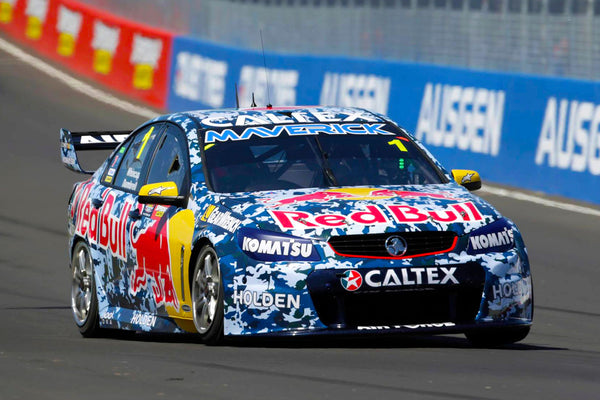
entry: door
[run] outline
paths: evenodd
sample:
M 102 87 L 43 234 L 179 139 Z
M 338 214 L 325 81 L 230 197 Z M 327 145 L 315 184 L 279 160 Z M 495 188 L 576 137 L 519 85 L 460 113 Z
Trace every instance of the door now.
M 188 268 L 193 230 L 193 212 L 179 207 L 156 204 L 138 205 L 137 212 L 133 212 L 130 217 L 137 220 L 133 222 L 130 238 L 131 246 L 135 253 L 135 265 L 130 278 L 130 292 L 138 297 L 145 297 L 155 309 L 150 310 L 161 316 L 182 317 L 190 310 L 190 296 L 187 287 Z M 163 135 L 157 140 L 153 156 L 147 167 L 147 172 L 144 176 L 144 184 L 155 184 L 174 181 L 178 189 L 178 194 L 188 198 L 190 187 L 189 159 L 185 134 L 175 125 L 167 124 Z
M 132 273 L 136 267 L 136 252 L 132 245 L 130 237 L 139 223 L 137 194 L 145 179 L 157 143 L 163 135 L 165 123 L 156 123 L 144 127 L 133 133 L 123 145 L 112 156 L 100 180 L 103 188 L 101 198 L 91 200 L 99 207 L 99 246 L 103 253 L 106 268 L 100 273 L 105 293 L 100 293 L 99 297 L 101 305 L 100 314 L 102 318 L 104 306 L 116 306 L 124 308 L 153 312 L 154 308 L 145 294 L 132 291 L 131 284 Z M 102 294 L 107 298 L 105 302 L 102 298 Z

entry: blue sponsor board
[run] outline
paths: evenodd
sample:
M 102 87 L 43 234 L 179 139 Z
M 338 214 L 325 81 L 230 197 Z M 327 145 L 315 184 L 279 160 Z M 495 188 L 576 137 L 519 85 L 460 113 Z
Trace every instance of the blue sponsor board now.
M 600 83 L 517 75 L 487 73 L 429 66 L 422 68 L 422 73 L 430 75 L 429 81 L 414 78 L 415 84 L 421 86 L 422 94 L 419 98 L 418 111 L 410 110 L 407 126 L 435 155 L 448 168 L 468 168 L 478 170 L 485 180 L 600 204 L 600 188 L 598 184 L 600 172 Z M 399 120 L 400 110 L 390 109 L 390 115 Z
M 171 111 L 225 107 L 235 107 L 235 83 L 242 107 L 250 107 L 253 92 L 258 106 L 318 105 L 358 106 L 387 115 L 402 125 L 427 146 L 447 168 L 465 168 L 478 170 L 484 180 L 600 204 L 600 186 L 597 178 L 600 174 L 600 82 L 593 82 L 485 72 L 429 65 L 332 57 L 300 56 L 266 53 L 267 75 L 261 53 L 223 46 L 179 36 L 174 41 L 168 106 Z

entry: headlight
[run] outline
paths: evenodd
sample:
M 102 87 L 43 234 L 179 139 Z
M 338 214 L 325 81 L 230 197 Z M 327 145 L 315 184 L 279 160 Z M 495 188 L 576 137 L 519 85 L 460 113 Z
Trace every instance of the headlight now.
M 503 252 L 511 249 L 515 246 L 513 225 L 510 224 L 505 218 L 501 219 L 474 231 L 470 233 L 467 253 L 471 255 L 494 252 Z
M 310 240 L 289 235 L 244 227 L 239 229 L 237 234 L 239 246 L 245 254 L 254 259 L 261 261 L 318 261 L 320 258 L 314 245 Z

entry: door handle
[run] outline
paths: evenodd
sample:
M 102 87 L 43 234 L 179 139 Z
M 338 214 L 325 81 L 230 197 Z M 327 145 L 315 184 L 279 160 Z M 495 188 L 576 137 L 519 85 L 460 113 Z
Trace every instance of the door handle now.
M 104 201 L 103 199 L 96 198 L 92 198 L 91 201 L 93 207 L 97 209 L 101 207 L 103 205 Z
M 141 215 L 138 209 L 137 208 L 132 210 L 128 213 L 128 214 L 131 219 L 134 220 L 139 220 L 141 217 Z

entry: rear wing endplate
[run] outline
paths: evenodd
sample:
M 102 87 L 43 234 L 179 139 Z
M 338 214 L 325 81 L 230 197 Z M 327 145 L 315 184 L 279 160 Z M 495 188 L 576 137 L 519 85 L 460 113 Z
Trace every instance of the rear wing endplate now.
M 87 171 L 82 168 L 77 157 L 77 151 L 82 150 L 109 150 L 114 149 L 129 136 L 130 131 L 100 131 L 78 132 L 71 132 L 66 129 L 60 129 L 60 141 L 61 159 L 64 165 L 69 169 L 78 173 L 93 174 L 93 171 Z

